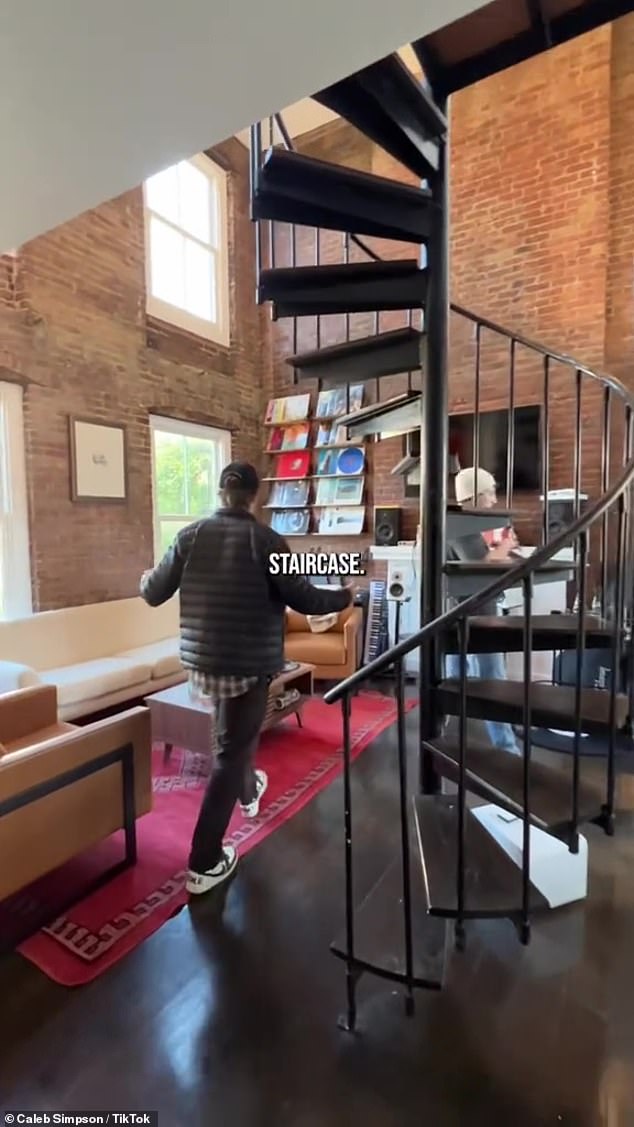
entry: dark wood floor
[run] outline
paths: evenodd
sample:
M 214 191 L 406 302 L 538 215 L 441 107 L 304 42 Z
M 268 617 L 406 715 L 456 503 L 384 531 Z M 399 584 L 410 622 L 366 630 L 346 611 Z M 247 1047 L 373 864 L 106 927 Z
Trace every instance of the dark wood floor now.
M 406 1020 L 401 999 L 388 984 L 373 982 L 360 987 L 360 1034 L 353 1038 L 336 1029 L 344 998 L 344 970 L 327 949 L 342 923 L 342 869 L 341 786 L 338 782 L 245 859 L 223 903 L 208 899 L 184 910 L 120 964 L 88 987 L 70 991 L 56 986 L 15 955 L 0 962 L 0 1104 L 4 1110 L 159 1110 L 161 1124 L 230 1127 L 444 1127 L 566 1124 L 570 1127 L 626 1127 L 634 1122 L 634 821 L 624 816 L 614 841 L 591 829 L 591 891 L 586 905 L 553 915 L 536 927 L 532 947 L 522 950 L 508 923 L 473 926 L 465 955 L 452 954 L 444 992 L 419 994 L 415 1018 Z M 394 735 L 388 732 L 364 754 L 354 770 L 355 830 L 359 864 L 359 897 L 379 875 L 395 844 Z

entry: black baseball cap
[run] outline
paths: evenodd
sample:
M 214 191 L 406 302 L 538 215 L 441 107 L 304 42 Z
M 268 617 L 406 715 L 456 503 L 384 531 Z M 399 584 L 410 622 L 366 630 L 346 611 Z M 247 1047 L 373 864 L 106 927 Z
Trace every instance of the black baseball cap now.
M 258 474 L 255 468 L 251 464 L 244 462 L 233 462 L 225 466 L 220 475 L 220 488 L 239 488 L 253 494 L 257 493 L 260 483 Z

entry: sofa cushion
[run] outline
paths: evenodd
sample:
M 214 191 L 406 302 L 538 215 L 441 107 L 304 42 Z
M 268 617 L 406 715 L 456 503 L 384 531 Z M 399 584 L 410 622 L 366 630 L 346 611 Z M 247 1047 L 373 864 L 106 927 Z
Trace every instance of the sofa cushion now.
M 344 665 L 346 661 L 346 653 L 341 633 L 331 632 L 320 634 L 292 632 L 285 638 L 285 655 L 288 660 L 317 665 Z
M 130 598 L 36 613 L 19 620 L 0 621 L 0 659 L 22 663 L 38 671 L 56 669 L 77 663 L 115 656 L 134 647 L 177 635 L 179 630 L 179 599 L 177 595 L 159 608 L 151 608 L 138 596 Z
M 40 675 L 42 682 L 56 685 L 58 693 L 58 706 L 63 709 L 86 700 L 92 700 L 151 680 L 151 668 L 150 664 L 119 658 L 104 658 L 48 670 Z
M 12 692 L 40 684 L 40 678 L 36 671 L 29 666 L 18 662 L 0 660 L 0 693 Z
M 153 679 L 161 679 L 179 673 L 183 668 L 180 661 L 179 646 L 179 639 L 175 637 L 154 642 L 123 652 L 117 656 L 129 660 L 139 661 L 150 665 Z

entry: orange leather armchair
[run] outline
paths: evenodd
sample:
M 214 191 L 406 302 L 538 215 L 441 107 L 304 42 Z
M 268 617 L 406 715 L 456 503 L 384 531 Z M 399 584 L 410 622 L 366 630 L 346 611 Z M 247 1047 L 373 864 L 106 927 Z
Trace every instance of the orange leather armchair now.
M 79 727 L 58 721 L 56 686 L 38 686 L 0 695 L 0 856 L 11 860 L 0 867 L 0 902 L 126 825 L 122 762 L 116 758 L 122 748 L 133 761 L 135 810 L 136 818 L 152 809 L 150 716 L 148 708 L 133 708 L 106 719 Z
M 340 680 L 357 670 L 361 657 L 363 614 L 359 607 L 350 607 L 338 614 L 336 624 L 324 633 L 312 633 L 306 617 L 288 608 L 286 614 L 285 655 L 288 660 L 308 663 L 315 666 L 314 678 L 324 680 Z

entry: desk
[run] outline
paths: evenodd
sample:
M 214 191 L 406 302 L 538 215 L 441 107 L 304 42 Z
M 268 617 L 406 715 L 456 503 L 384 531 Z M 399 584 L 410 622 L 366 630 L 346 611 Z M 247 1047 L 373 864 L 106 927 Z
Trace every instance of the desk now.
M 398 572 L 406 594 L 410 601 L 401 605 L 400 640 L 404 640 L 420 628 L 420 546 L 406 545 L 388 547 L 376 546 L 370 547 L 370 555 L 373 560 L 387 563 L 388 575 L 388 587 L 392 577 Z M 567 578 L 535 584 L 533 596 L 533 614 L 543 614 L 566 610 L 567 596 Z M 553 653 L 539 652 L 532 655 L 533 680 L 551 680 Z M 505 596 L 505 608 L 510 613 L 523 614 L 523 592 L 519 586 L 508 590 Z M 508 654 L 507 665 L 509 679 L 523 680 L 523 654 Z M 406 656 L 405 671 L 408 676 L 418 676 L 419 655 L 417 650 Z M 395 604 L 388 601 L 388 613 L 390 644 L 394 641 Z M 563 564 L 572 560 L 573 556 L 571 549 L 558 554 Z M 482 580 L 474 582 L 473 591 L 482 586 Z M 524 548 L 523 554 L 530 555 L 534 549 Z

